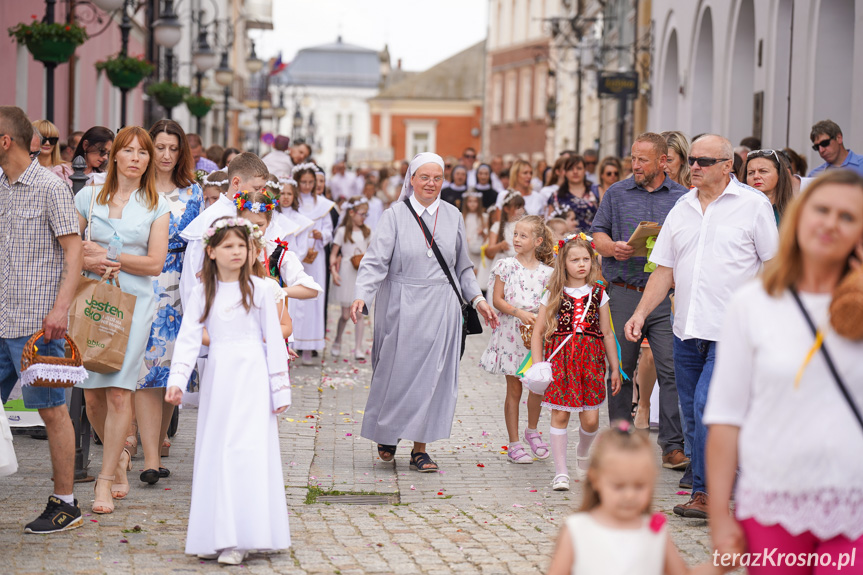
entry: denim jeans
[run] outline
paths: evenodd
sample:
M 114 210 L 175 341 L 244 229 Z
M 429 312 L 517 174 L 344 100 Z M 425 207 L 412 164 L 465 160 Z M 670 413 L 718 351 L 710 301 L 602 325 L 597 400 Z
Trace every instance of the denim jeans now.
M 24 346 L 31 336 L 24 336 L 18 338 L 0 339 L 0 400 L 5 403 L 12 391 L 20 375 L 21 357 Z M 43 409 L 65 405 L 66 392 L 63 388 L 55 388 L 26 386 L 21 389 L 25 406 L 29 409 Z M 35 342 L 41 356 L 63 357 L 65 352 L 65 339 L 52 340 L 49 344 L 45 344 L 41 337 Z
M 693 484 L 692 493 L 699 492 L 707 493 L 705 471 L 705 448 L 707 429 L 703 422 L 703 415 L 715 361 L 716 342 L 707 340 L 697 339 L 681 340 L 674 336 L 674 366 L 679 398 L 684 420 L 685 440 L 690 447 L 693 476 Z

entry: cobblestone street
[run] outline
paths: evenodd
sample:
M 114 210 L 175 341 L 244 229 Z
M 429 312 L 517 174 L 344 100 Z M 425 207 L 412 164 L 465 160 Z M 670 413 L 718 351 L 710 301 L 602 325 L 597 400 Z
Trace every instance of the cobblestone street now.
M 461 370 L 460 395 L 451 439 L 431 444 L 429 452 L 441 467 L 440 473 L 421 474 L 408 470 L 409 443 L 401 445 L 394 464 L 381 462 L 372 443 L 359 437 L 371 373 L 371 362 L 325 354 L 321 365 L 292 367 L 294 404 L 279 422 L 293 545 L 289 551 L 273 555 L 252 554 L 239 569 L 252 573 L 460 573 L 543 573 L 547 569 L 560 523 L 580 505 L 581 491 L 577 482 L 569 493 L 552 492 L 550 484 L 554 472 L 551 458 L 523 466 L 508 465 L 503 447 L 507 442 L 502 413 L 505 386 L 503 377 L 493 377 L 475 366 L 489 336 L 470 337 Z M 214 562 L 204 562 L 183 553 L 190 496 L 196 410 L 182 410 L 170 457 L 162 463 L 173 471 L 171 477 L 149 487 L 137 480 L 144 462 L 140 450 L 129 475 L 132 488 L 128 498 L 117 502 L 114 515 L 91 515 L 92 484 L 76 484 L 75 491 L 85 515 L 82 529 L 49 536 L 24 535 L 23 525 L 41 513 L 51 489 L 48 443 L 17 435 L 14 442 L 21 470 L 15 475 L 0 479 L 0 545 L 4 550 L 2 573 L 146 574 L 216 572 L 225 569 Z M 662 469 L 655 502 L 657 509 L 667 513 L 673 538 L 689 563 L 708 560 L 709 540 L 705 521 L 679 518 L 670 513 L 674 504 L 688 499 L 677 486 L 681 473 Z M 101 447 L 91 447 L 90 475 L 98 473 Z M 570 458 L 574 465 L 577 433 L 573 424 L 570 435 Z M 354 335 L 349 325 L 343 347 L 347 354 Z M 544 411 L 539 428 L 547 434 L 549 414 Z M 338 310 L 330 308 L 331 328 Z M 522 407 L 522 427 L 527 415 Z

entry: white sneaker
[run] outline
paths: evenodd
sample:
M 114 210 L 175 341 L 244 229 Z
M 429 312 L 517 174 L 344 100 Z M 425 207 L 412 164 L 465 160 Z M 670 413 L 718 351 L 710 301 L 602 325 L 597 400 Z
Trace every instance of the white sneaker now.
M 354 358 L 358 360 L 362 360 L 366 358 L 362 350 L 358 349 L 354 349 Z
M 334 357 L 336 357 L 340 356 L 340 343 L 336 343 L 334 342 L 331 346 L 330 351 L 330 355 Z
M 556 491 L 569 491 L 570 487 L 569 485 L 570 477 L 565 474 L 557 474 L 554 478 L 552 484 L 552 488 Z
M 235 565 L 240 565 L 245 558 L 246 552 L 234 548 L 226 549 L 221 552 L 218 557 L 218 562 L 222 564 Z

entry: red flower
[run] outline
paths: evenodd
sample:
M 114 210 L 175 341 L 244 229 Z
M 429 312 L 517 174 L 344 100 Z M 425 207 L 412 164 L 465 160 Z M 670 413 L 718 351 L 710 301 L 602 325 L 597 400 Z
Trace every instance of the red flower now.
M 67 31 L 71 30 L 71 28 L 68 24 L 67 26 L 66 24 L 65 29 Z
M 36 14 L 31 14 L 31 18 L 34 20 L 37 20 L 38 18 Z
M 479 464 L 478 462 L 477 467 L 483 468 L 485 467 L 484 464 L 480 463 Z
M 658 533 L 666 522 L 666 518 L 664 514 L 660 513 L 654 513 L 651 517 L 649 525 L 650 529 L 655 533 Z

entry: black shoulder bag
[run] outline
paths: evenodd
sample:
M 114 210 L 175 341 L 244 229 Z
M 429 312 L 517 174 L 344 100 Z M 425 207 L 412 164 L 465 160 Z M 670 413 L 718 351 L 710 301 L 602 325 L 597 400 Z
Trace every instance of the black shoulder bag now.
M 848 404 L 861 428 L 863 431 L 863 417 L 840 376 L 826 347 L 826 343 L 822 342 L 821 348 L 820 348 L 828 367 L 842 394 Z M 795 289 L 791 288 L 790 291 L 795 301 L 802 313 L 813 334 L 817 337 L 817 329 Z
M 482 334 L 482 325 L 477 312 L 469 303 L 465 301 L 450 272 L 437 245 L 433 240 L 433 236 L 423 221 L 419 218 L 409 200 L 406 198 L 405 203 L 408 209 L 418 222 L 423 232 L 427 242 L 431 244 L 431 248 L 439 264 L 456 294 L 460 304 L 463 320 L 460 358 L 463 354 L 465 349 L 466 335 Z

